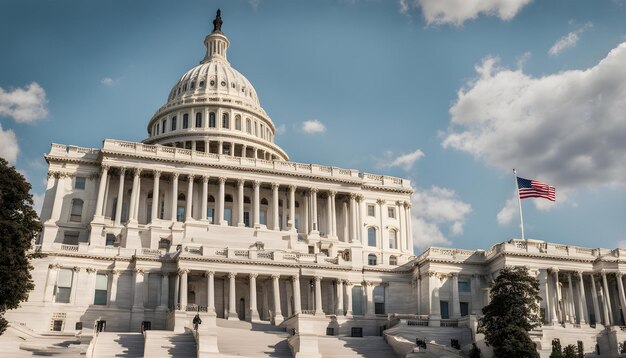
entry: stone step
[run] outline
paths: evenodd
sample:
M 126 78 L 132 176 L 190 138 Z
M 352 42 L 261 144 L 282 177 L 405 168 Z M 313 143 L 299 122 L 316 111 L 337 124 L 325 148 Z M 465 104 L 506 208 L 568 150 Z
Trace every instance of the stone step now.
M 291 358 L 291 351 L 287 342 L 288 334 L 282 329 L 277 329 L 273 326 L 260 324 L 252 324 L 249 329 L 233 328 L 228 328 L 221 326 L 217 329 L 217 334 L 218 348 L 221 354 L 250 357 L 278 357 Z
M 386 342 L 383 337 L 369 336 L 364 338 L 344 337 L 319 337 L 318 345 L 319 351 L 323 358 L 363 357 L 366 358 L 390 358 L 395 357 L 395 354 L 390 346 Z
M 98 336 L 95 346 L 94 353 L 95 358 L 125 357 L 129 358 L 140 357 L 144 357 L 144 339 L 142 333 L 124 333 L 102 332 Z

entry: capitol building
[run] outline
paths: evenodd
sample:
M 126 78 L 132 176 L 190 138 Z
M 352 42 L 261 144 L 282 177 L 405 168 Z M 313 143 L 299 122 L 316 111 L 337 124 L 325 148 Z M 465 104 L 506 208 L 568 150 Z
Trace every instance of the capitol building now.
M 11 327 L 0 339 L 0 355 L 15 357 L 38 355 L 104 357 L 235 357 L 452 357 L 466 354 L 475 342 L 486 358 L 492 353 L 477 330 L 481 309 L 489 303 L 489 286 L 504 266 L 525 266 L 539 279 L 543 326 L 529 333 L 542 357 L 548 357 L 554 338 L 564 346 L 582 344 L 588 356 L 617 357 L 624 341 L 626 249 L 587 248 L 539 241 L 508 240 L 481 251 L 432 247 L 414 254 L 411 212 L 412 187 L 409 180 L 332 166 L 294 162 L 275 142 L 276 126 L 264 109 L 252 84 L 227 61 L 230 41 L 223 31 L 219 11 L 212 31 L 204 40 L 206 54 L 198 65 L 185 72 L 167 93 L 166 101 L 147 122 L 147 136 L 141 143 L 105 138 L 100 148 L 87 148 L 53 143 L 45 158 L 49 166 L 46 192 L 41 215 L 43 230 L 34 248 L 43 255 L 32 261 L 35 288 L 19 309 L 6 312 Z

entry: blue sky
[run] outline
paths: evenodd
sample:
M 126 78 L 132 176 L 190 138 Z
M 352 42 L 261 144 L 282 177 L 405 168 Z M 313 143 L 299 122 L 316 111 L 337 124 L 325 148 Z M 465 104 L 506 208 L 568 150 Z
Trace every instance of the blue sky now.
M 418 248 L 428 245 L 481 248 L 519 236 L 518 219 L 511 168 L 516 167 L 520 176 L 545 181 L 557 187 L 557 205 L 533 199 L 523 201 L 527 238 L 592 247 L 626 247 L 626 43 L 626 1 L 495 0 L 490 2 L 417 0 L 237 1 L 156 1 L 0 0 L 0 155 L 9 158 L 29 179 L 38 202 L 45 188 L 46 165 L 43 156 L 53 142 L 98 148 L 104 137 L 140 141 L 146 137 L 146 124 L 181 74 L 201 61 L 204 51 L 203 42 L 217 8 L 222 8 L 223 30 L 230 40 L 229 61 L 253 83 L 266 111 L 282 133 L 275 140 L 295 161 L 325 164 L 410 178 L 417 191 L 413 198 L 414 230 Z

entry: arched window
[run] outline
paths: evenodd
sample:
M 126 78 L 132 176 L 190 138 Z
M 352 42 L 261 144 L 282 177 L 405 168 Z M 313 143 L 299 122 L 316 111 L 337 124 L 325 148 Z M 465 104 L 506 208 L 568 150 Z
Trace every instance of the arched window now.
M 215 198 L 211 195 L 209 195 L 208 200 L 208 202 L 212 202 L 213 204 L 215 202 Z
M 202 114 L 203 113 L 199 112 L 197 113 L 196 114 L 195 123 L 195 127 L 197 128 L 201 128 L 202 126 Z
M 395 229 L 391 229 L 390 231 L 389 229 L 389 248 L 392 249 L 396 249 L 398 248 L 397 241 L 397 232 Z
M 397 257 L 392 255 L 392 256 L 389 257 L 389 265 L 398 265 L 397 261 Z
M 228 194 L 226 194 L 225 197 L 225 202 L 233 202 L 233 198 L 232 195 Z
M 368 245 L 371 246 L 376 247 L 377 240 L 377 236 L 376 229 L 372 227 L 371 227 L 367 229 L 368 237 Z
M 175 115 L 173 118 L 172 116 L 171 123 L 171 130 L 173 131 L 177 129 L 177 118 Z
M 261 123 L 260 126 L 260 131 L 259 136 L 262 138 L 264 138 L 264 124 Z
M 295 201 L 295 206 L 296 208 L 300 207 L 300 205 L 298 201 Z
M 251 134 L 251 120 L 252 119 L 248 118 L 246 120 L 246 132 L 249 134 Z
M 268 205 L 268 200 L 266 198 L 262 198 L 260 202 L 261 205 Z
M 192 91 L 195 87 L 195 81 L 192 81 L 190 87 L 190 88 Z
M 186 197 L 184 193 L 179 193 L 177 199 L 177 200 L 182 201 L 186 200 Z
M 251 199 L 247 196 L 244 196 L 244 204 L 249 204 L 251 203 Z
M 210 112 L 209 115 L 209 127 L 211 128 L 215 128 L 216 126 L 216 117 L 214 112 Z
M 241 117 L 240 115 L 236 115 L 235 120 L 235 129 L 237 130 L 241 130 Z
M 183 129 L 187 129 L 189 126 L 189 116 L 186 112 L 184 115 L 183 113 L 183 123 L 182 125 Z
M 199 83 L 199 87 L 201 88 L 204 87 L 205 83 L 206 82 L 202 81 Z
M 374 254 L 369 254 L 368 257 L 368 265 L 374 266 L 377 265 L 377 256 Z
M 222 128 L 224 128 L 228 129 L 229 127 L 229 117 L 227 113 L 223 113 L 222 122 Z
M 166 129 L 166 120 L 165 118 L 162 122 L 162 133 L 165 133 Z
M 81 222 L 82 218 L 83 203 L 84 203 L 82 199 L 72 199 L 71 204 L 70 221 L 75 222 Z

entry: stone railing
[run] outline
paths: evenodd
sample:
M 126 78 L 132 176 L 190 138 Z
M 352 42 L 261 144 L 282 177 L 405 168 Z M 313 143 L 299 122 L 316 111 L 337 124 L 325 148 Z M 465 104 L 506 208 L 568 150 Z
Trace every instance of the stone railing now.
M 63 252 L 64 251 L 78 252 L 79 248 L 79 246 L 77 245 L 61 244 L 60 248 Z
M 79 147 L 71 145 L 66 145 L 53 143 L 50 150 L 49 155 L 71 158 L 86 159 L 94 160 L 97 159 L 100 152 L 100 150 L 96 148 L 91 148 Z
M 141 252 L 143 256 L 161 256 L 161 251 L 157 249 L 142 248 Z
M 319 165 L 280 161 L 269 161 L 261 159 L 237 157 L 207 153 L 185 149 L 117 140 L 105 139 L 103 146 L 103 151 L 133 154 L 162 159 L 170 159 L 192 161 L 200 163 L 208 163 L 232 165 L 240 167 L 268 169 L 283 173 L 311 174 L 320 177 L 333 178 L 339 180 L 348 180 L 352 182 L 391 188 L 411 190 L 410 181 L 405 179 L 394 177 L 364 173 L 360 173 L 358 170 Z M 53 147 L 51 153 L 56 152 Z
M 498 254 L 503 253 L 520 253 L 543 254 L 554 256 L 589 259 L 594 259 L 604 253 L 599 249 L 586 248 L 568 245 L 549 243 L 537 240 L 523 240 L 513 239 L 509 241 L 495 245 L 486 251 L 484 255 L 486 259 L 493 257 Z
M 286 262 L 313 263 L 324 265 L 338 265 L 344 262 L 338 257 L 330 258 L 322 253 L 314 254 L 294 252 L 274 251 L 261 251 L 254 249 L 215 248 L 198 244 L 183 245 L 181 255 L 198 255 L 204 257 L 214 257 L 238 260 L 263 261 Z
M 456 319 L 441 319 L 440 324 L 441 327 L 458 327 L 458 320 Z

